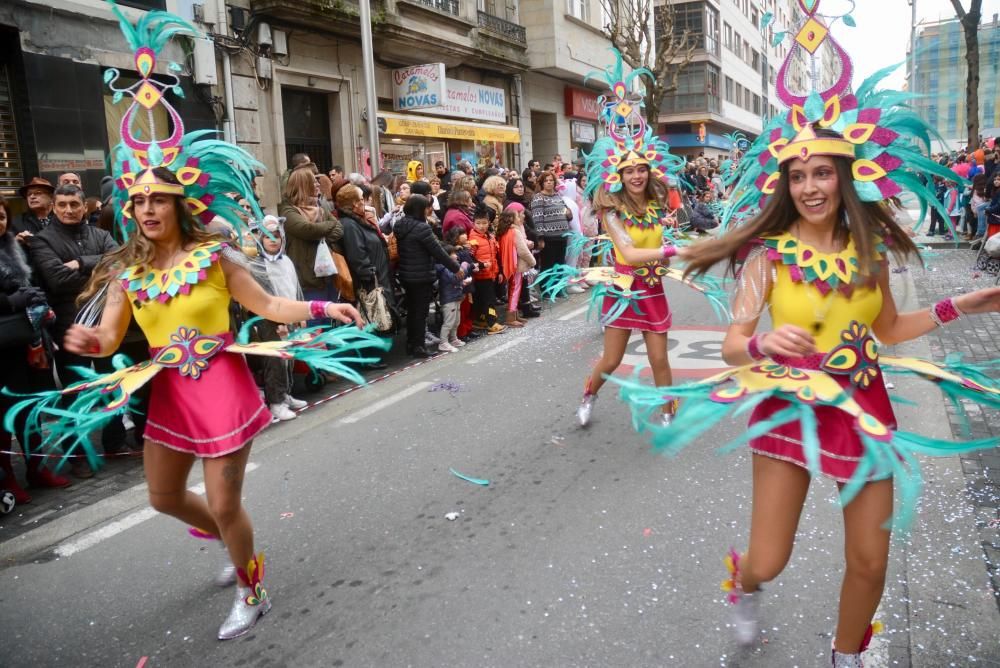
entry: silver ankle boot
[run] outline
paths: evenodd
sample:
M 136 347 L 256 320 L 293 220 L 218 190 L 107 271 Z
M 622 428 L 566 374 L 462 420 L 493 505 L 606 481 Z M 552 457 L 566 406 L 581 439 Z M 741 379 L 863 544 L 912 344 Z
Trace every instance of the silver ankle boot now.
M 215 578 L 214 583 L 216 586 L 224 588 L 233 585 L 237 579 L 237 569 L 232 563 L 231 558 L 224 544 L 220 540 L 220 545 L 222 549 L 223 560 L 220 569 Z
M 861 653 L 852 653 L 850 654 L 838 652 L 833 648 L 831 664 L 834 668 L 865 668 L 861 657 Z
M 745 646 L 753 644 L 757 637 L 758 633 L 759 603 L 760 591 L 752 593 L 747 593 L 740 591 L 733 606 L 733 617 L 734 633 L 738 643 Z
M 236 597 L 228 616 L 218 630 L 218 640 L 228 640 L 244 635 L 254 626 L 258 619 L 271 609 L 271 602 L 265 591 L 261 587 L 259 591 L 263 594 L 262 598 L 258 598 L 254 589 L 239 584 L 236 589 Z
M 597 397 L 597 394 L 585 393 L 580 404 L 577 409 L 577 417 L 579 422 L 582 427 L 586 427 L 590 423 L 594 403 Z
M 219 640 L 228 640 L 244 635 L 254 626 L 258 619 L 271 609 L 271 601 L 262 583 L 264 572 L 264 554 L 258 554 L 249 561 L 246 570 L 238 569 L 237 574 L 239 578 L 236 589 L 236 597 L 228 616 L 219 629 L 218 636 Z

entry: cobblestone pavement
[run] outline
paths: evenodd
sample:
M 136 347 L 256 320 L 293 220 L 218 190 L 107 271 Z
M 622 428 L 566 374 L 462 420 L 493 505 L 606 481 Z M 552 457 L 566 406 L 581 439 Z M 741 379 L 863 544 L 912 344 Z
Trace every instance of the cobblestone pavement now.
M 971 502 L 976 505 L 976 525 L 998 605 L 1000 605 L 1000 447 L 963 456 L 961 461 Z M 976 251 L 937 249 L 926 254 L 926 270 L 911 264 L 910 270 L 920 304 L 926 306 L 947 297 L 994 285 L 997 277 L 975 270 Z M 948 354 L 961 353 L 963 361 L 971 363 L 992 361 L 1000 356 L 1000 314 L 984 314 L 961 319 L 947 327 L 933 331 L 927 337 L 935 361 L 943 361 Z M 997 438 L 1000 445 L 1000 411 L 984 407 L 972 401 L 962 400 L 968 422 L 965 427 L 955 407 L 946 407 L 954 438 Z M 991 372 L 997 376 L 1000 370 Z

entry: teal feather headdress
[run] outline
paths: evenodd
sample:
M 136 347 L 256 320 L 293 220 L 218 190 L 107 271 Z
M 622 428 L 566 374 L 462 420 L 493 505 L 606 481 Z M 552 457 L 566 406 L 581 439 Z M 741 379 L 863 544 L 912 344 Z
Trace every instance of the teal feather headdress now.
M 603 186 L 608 192 L 617 193 L 622 187 L 620 172 L 628 167 L 643 164 L 648 166 L 651 178 L 666 180 L 669 176 L 680 172 L 684 164 L 684 160 L 669 153 L 669 144 L 654 135 L 647 125 L 643 114 L 644 102 L 642 92 L 633 90 L 633 84 L 640 75 L 654 76 L 648 69 L 639 68 L 627 75 L 624 74 L 621 54 L 615 49 L 611 49 L 616 62 L 602 71 L 588 74 L 587 79 L 602 79 L 610 89 L 599 97 L 600 114 L 599 118 L 608 133 L 596 141 L 590 153 L 586 155 L 585 167 L 588 179 L 583 195 L 590 198 L 598 188 Z
M 167 93 L 184 96 L 176 72 L 181 69 L 174 62 L 169 65 L 168 83 L 152 78 L 159 54 L 171 38 L 180 35 L 198 36 L 197 29 L 181 17 L 162 11 L 148 12 L 134 26 L 112 1 L 108 1 L 119 21 L 123 35 L 134 52 L 134 61 L 141 78 L 133 85 L 123 88 L 114 86 L 120 75 L 117 69 L 107 70 L 104 80 L 114 93 L 113 102 L 120 102 L 126 94 L 133 99 L 120 124 L 121 142 L 112 150 L 111 169 L 115 184 L 112 198 L 116 214 L 116 223 L 124 238 L 134 232 L 131 198 L 138 194 L 164 193 L 183 197 L 193 216 L 206 224 L 218 216 L 238 229 L 243 226 L 242 209 L 232 195 L 246 199 L 258 220 L 262 215 L 253 195 L 252 178 L 264 166 L 242 148 L 210 137 L 215 131 L 205 130 L 185 134 L 182 118 L 167 99 Z M 135 117 L 144 112 L 147 119 L 150 137 L 143 139 Z M 168 128 L 157 128 L 155 112 L 158 108 L 164 110 L 169 118 Z M 167 168 L 174 176 L 180 185 L 162 179 L 153 171 L 158 168 Z
M 779 70 L 776 85 L 777 97 L 790 109 L 786 114 L 773 117 L 743 157 L 732 176 L 733 193 L 723 217 L 723 224 L 728 226 L 758 209 L 774 191 L 780 177 L 780 164 L 795 156 L 807 161 L 812 155 L 837 155 L 852 154 L 853 185 L 860 199 L 866 202 L 878 202 L 900 195 L 904 190 L 912 192 L 920 201 L 922 218 L 928 205 L 936 207 L 948 221 L 948 214 L 935 196 L 931 175 L 961 181 L 955 173 L 929 158 L 931 138 L 938 134 L 908 106 L 915 94 L 876 89 L 879 83 L 899 66 L 886 67 L 866 79 L 855 92 L 851 91 L 852 64 L 848 55 L 830 34 L 816 1 L 806 11 L 785 61 Z M 840 75 L 830 88 L 800 94 L 792 92 L 788 84 L 789 66 L 799 51 L 811 58 L 824 43 L 830 47 L 830 56 L 839 63 Z M 814 127 L 836 131 L 843 139 L 815 135 Z

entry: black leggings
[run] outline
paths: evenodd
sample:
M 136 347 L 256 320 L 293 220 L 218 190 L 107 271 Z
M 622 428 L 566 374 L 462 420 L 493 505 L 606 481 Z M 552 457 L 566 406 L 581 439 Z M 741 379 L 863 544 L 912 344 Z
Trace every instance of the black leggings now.
M 540 250 L 539 261 L 539 270 L 544 271 L 558 264 L 562 264 L 566 262 L 567 238 L 560 236 L 546 236 L 544 239 L 544 247 Z
M 405 292 L 404 301 L 407 313 L 406 319 L 407 341 L 407 346 L 409 350 L 424 346 L 427 319 L 432 293 L 432 283 L 419 283 L 403 282 Z
M 473 296 L 472 314 L 474 319 L 481 317 L 485 318 L 487 326 L 490 327 L 497 322 L 497 318 L 496 311 L 493 306 L 496 300 L 496 293 L 494 279 L 476 279 L 473 284 L 474 289 Z

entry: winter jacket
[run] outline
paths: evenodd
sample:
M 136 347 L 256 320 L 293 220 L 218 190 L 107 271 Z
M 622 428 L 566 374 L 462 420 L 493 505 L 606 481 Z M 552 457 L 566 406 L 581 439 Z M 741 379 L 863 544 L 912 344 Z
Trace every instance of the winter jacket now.
M 442 229 L 442 233 L 446 239 L 450 229 L 454 227 L 459 227 L 464 230 L 467 234 L 471 232 L 474 226 L 472 213 L 461 207 L 457 206 L 450 206 L 446 212 L 443 220 Z
M 498 244 L 493 235 L 481 233 L 474 228 L 469 235 L 469 242 L 476 260 L 480 265 L 480 269 L 474 273 L 473 278 L 477 280 L 494 280 L 498 274 Z M 484 266 L 488 261 L 489 267 Z
M 104 255 L 115 250 L 118 246 L 108 232 L 83 223 L 72 225 L 64 225 L 56 219 L 36 236 L 30 247 L 30 256 L 42 286 L 47 294 L 49 303 L 56 314 L 55 330 L 58 338 L 73 322 L 78 311 L 75 301 L 83 290 L 93 270 Z M 64 263 L 75 260 L 79 263 L 79 269 L 69 269 Z
M 340 252 L 340 245 L 344 232 L 342 224 L 335 217 L 321 209 L 319 221 L 314 222 L 306 218 L 298 208 L 284 200 L 278 207 L 279 216 L 285 217 L 286 252 L 294 264 L 301 288 L 305 290 L 322 290 L 326 284 L 326 278 L 316 276 L 314 270 L 316 254 L 320 240 L 325 240 L 332 251 Z
M 366 221 L 360 219 L 351 212 L 339 210 L 343 230 L 342 247 L 356 290 L 360 287 L 369 290 L 373 289 L 377 280 L 380 287 L 384 288 L 384 294 L 389 303 L 394 306 L 394 294 L 390 271 L 387 245 L 385 240 L 376 228 Z
M 557 192 L 552 195 L 548 195 L 543 192 L 538 192 L 531 200 L 531 212 L 537 235 L 544 237 L 560 237 L 569 230 L 569 223 L 566 216 L 566 207 L 561 194 Z
M 718 222 L 714 214 L 704 202 L 696 202 L 693 207 L 692 215 L 690 221 L 690 225 L 697 230 L 702 231 L 706 231 L 718 227 Z
M 483 203 L 494 210 L 497 218 L 499 217 L 503 210 L 503 202 L 495 196 L 487 193 L 483 199 Z
M 399 256 L 397 267 L 397 276 L 402 283 L 432 283 L 435 279 L 435 261 L 455 272 L 459 271 L 459 265 L 448 254 L 434 235 L 430 226 L 426 221 L 409 217 L 405 217 L 396 223 L 394 230 Z
M 466 273 L 470 271 L 475 275 L 475 272 L 479 270 L 480 266 L 476 259 L 474 254 L 470 250 L 465 247 L 458 247 L 456 253 L 460 264 L 470 268 Z M 467 284 L 463 284 L 463 294 L 471 294 L 473 291 L 473 286 L 471 282 Z
M 463 297 L 463 287 L 462 280 L 457 277 L 456 273 L 441 264 L 436 264 L 435 269 L 437 275 L 439 300 L 441 304 L 446 304 L 460 301 Z

